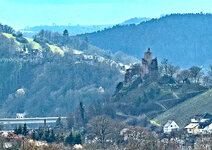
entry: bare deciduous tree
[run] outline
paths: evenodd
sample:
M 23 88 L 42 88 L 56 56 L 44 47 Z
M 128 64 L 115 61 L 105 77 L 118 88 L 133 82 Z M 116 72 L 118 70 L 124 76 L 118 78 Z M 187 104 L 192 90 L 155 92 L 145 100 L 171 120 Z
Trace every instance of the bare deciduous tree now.
M 162 63 L 161 61 L 161 65 L 160 69 L 162 73 L 162 74 L 167 75 L 168 75 L 168 59 L 163 59 Z
M 183 81 L 184 82 L 189 79 L 190 75 L 190 74 L 189 70 L 183 70 L 177 75 L 177 78 L 179 81 Z
M 178 66 L 168 65 L 168 75 L 172 77 L 173 77 L 174 74 L 177 73 L 180 68 Z
M 89 122 L 87 126 L 88 137 L 92 138 L 90 139 L 94 139 L 98 142 L 102 144 L 104 144 L 108 142 L 116 142 L 116 141 L 120 135 L 120 132 L 121 130 L 124 126 L 115 121 L 110 118 L 106 116 L 98 116 L 89 121 Z
M 202 75 L 201 72 L 201 68 L 196 66 L 194 66 L 189 69 L 190 71 L 190 76 L 194 81 L 195 83 L 199 82 L 199 78 L 200 79 Z

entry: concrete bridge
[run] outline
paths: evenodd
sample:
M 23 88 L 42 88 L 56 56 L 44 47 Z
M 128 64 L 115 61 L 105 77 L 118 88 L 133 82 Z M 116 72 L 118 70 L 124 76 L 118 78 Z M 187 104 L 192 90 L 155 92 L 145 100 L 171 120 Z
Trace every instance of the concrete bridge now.
M 26 123 L 30 128 L 36 128 L 41 126 L 46 127 L 47 125 L 51 125 L 55 124 L 57 120 L 59 117 L 38 117 L 34 118 L 0 118 L 0 124 L 4 125 L 6 129 L 7 128 L 14 129 L 14 127 L 18 125 L 22 125 Z M 62 119 L 66 119 L 66 117 L 60 117 Z
M 29 124 L 41 124 L 45 123 L 47 124 L 52 123 L 56 123 L 56 120 L 60 117 L 37 117 L 39 118 L 35 117 L 37 118 L 0 118 L 0 123 L 4 125 L 9 124 L 7 125 L 11 124 L 9 125 L 16 124 L 26 124 L 24 123 Z M 61 119 L 65 119 L 67 117 L 61 117 Z

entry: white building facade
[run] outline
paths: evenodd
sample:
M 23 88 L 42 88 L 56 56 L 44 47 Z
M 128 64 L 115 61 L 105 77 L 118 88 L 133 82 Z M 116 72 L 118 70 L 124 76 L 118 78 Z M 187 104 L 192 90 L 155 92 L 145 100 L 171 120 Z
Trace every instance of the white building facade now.
M 164 125 L 163 130 L 165 134 L 169 134 L 174 130 L 178 130 L 179 128 L 179 127 L 176 123 L 175 121 L 171 120 L 170 120 Z

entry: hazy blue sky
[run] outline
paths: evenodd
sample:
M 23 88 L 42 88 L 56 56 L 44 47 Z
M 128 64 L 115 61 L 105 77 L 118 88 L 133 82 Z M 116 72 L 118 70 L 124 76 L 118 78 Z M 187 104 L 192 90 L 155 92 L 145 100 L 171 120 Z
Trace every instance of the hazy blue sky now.
M 180 13 L 202 12 L 206 13 L 207 12 L 212 13 L 212 0 L 0 0 L 0 22 L 6 24 L 10 25 L 14 27 L 19 27 L 41 25 L 50 25 L 53 23 L 58 24 L 62 24 L 66 25 L 70 23 L 72 24 L 91 25 L 110 24 L 114 24 L 119 23 L 127 19 L 135 17 L 160 17 L 161 14 Z

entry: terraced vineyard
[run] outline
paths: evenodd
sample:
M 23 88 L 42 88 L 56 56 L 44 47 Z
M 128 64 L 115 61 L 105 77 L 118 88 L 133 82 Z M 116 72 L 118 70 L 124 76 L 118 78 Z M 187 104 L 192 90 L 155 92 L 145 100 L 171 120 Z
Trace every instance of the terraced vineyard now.
M 153 119 L 153 121 L 162 125 L 168 121 L 169 120 L 175 120 L 177 124 L 181 127 L 183 127 L 189 122 L 192 117 L 198 114 L 211 113 L 212 113 L 212 90 L 207 90 L 209 91 L 205 92 L 204 93 L 194 97 L 184 102 L 179 104 L 163 113 Z

